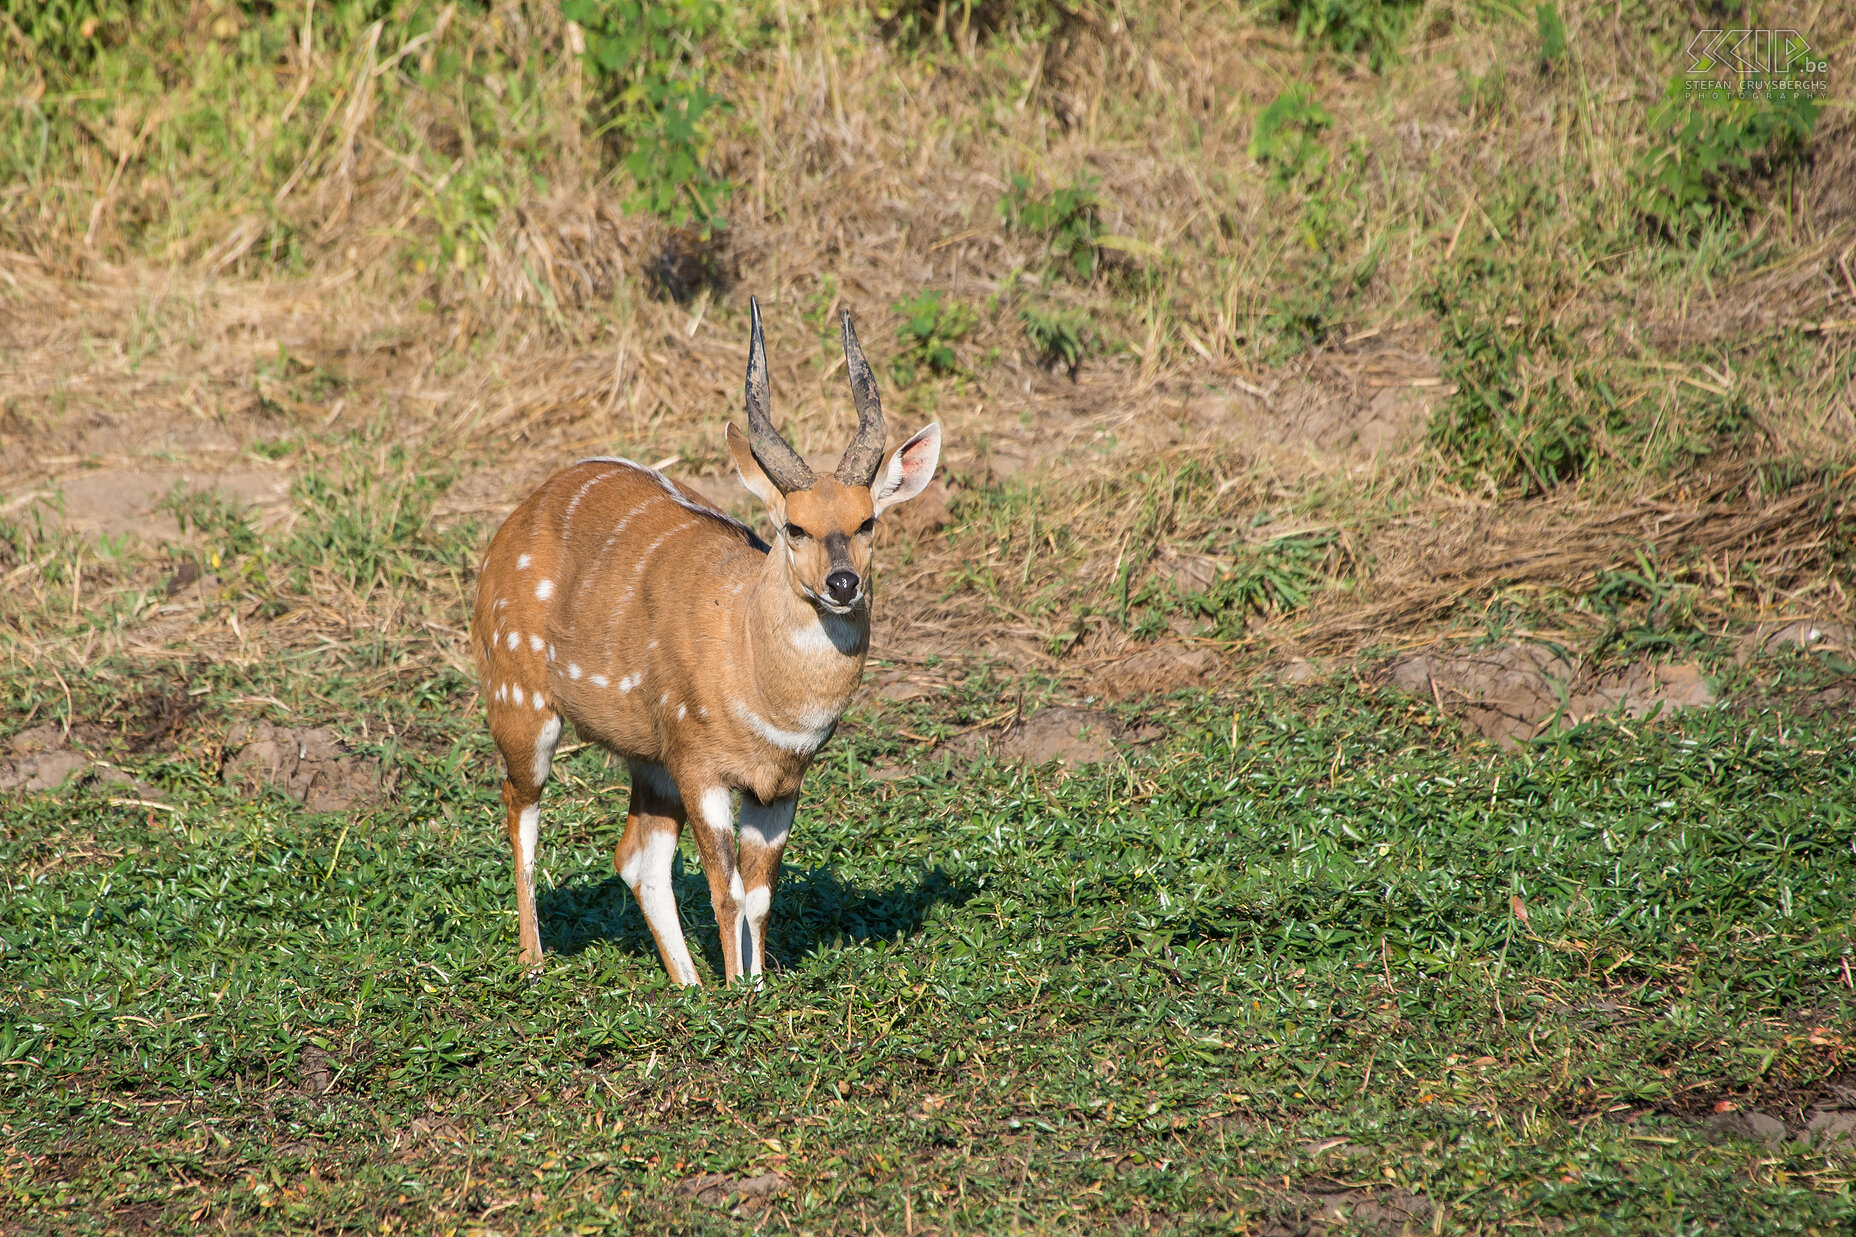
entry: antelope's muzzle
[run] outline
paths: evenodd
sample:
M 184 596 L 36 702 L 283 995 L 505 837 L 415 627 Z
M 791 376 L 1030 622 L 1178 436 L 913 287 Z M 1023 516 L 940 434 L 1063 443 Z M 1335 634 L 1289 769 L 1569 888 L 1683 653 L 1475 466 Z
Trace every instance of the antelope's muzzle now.
M 835 570 L 826 577 L 825 584 L 831 600 L 840 605 L 848 605 L 855 601 L 859 594 L 861 582 L 857 574 L 848 570 Z

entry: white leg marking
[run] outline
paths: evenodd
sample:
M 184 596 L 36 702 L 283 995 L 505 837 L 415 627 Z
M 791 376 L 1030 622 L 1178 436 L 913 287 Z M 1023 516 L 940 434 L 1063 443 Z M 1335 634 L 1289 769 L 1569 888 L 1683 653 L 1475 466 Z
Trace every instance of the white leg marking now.
M 532 888 L 532 870 L 537 849 L 539 826 L 539 807 L 537 803 L 524 809 L 519 817 L 519 840 L 522 856 L 522 866 Z
M 725 787 L 713 786 L 702 791 L 699 803 L 700 812 L 704 822 L 712 831 L 720 835 L 726 835 L 732 840 L 734 823 L 730 792 Z
M 796 796 L 764 804 L 758 802 L 750 795 L 744 795 L 740 813 L 741 844 L 743 848 L 775 848 L 783 845 L 790 832 L 796 806 Z M 769 915 L 771 894 L 770 887 L 765 885 L 747 890 L 741 901 L 745 923 L 751 930 L 753 941 L 764 945 L 766 923 Z M 750 953 L 753 976 L 762 974 L 757 950 Z
M 746 890 L 738 871 L 731 875 L 731 893 L 739 905 L 744 903 L 746 898 Z
M 753 948 L 756 943 L 764 946 L 766 922 L 768 918 L 770 906 L 770 891 L 768 887 L 762 886 L 745 892 L 741 899 L 743 930 L 744 963 L 743 970 L 758 980 L 763 971 L 759 949 Z
M 559 716 L 553 716 L 548 719 L 537 739 L 534 757 L 534 784 L 538 788 L 546 783 L 551 772 L 552 758 L 562 730 L 562 723 Z
M 677 836 L 671 829 L 658 829 L 651 833 L 644 844 L 628 860 L 621 875 L 633 892 L 650 926 L 662 942 L 669 957 L 669 968 L 672 980 L 685 985 L 694 985 L 697 978 L 680 923 L 671 878 Z
M 536 599 L 546 601 L 552 596 L 554 589 L 554 582 L 548 578 L 544 578 L 538 584 L 535 591 Z

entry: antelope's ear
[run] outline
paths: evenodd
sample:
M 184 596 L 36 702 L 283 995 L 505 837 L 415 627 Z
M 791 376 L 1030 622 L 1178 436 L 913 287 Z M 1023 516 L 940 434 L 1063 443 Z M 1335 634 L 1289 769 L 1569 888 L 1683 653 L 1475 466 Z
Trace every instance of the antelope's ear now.
M 941 433 L 938 423 L 930 423 L 894 451 L 879 471 L 871 489 L 875 516 L 881 516 L 885 510 L 917 496 L 926 488 L 932 478 L 939 457 Z
M 746 489 L 765 504 L 773 514 L 777 524 L 784 521 L 784 496 L 753 455 L 747 436 L 731 422 L 726 429 L 727 446 L 741 482 Z

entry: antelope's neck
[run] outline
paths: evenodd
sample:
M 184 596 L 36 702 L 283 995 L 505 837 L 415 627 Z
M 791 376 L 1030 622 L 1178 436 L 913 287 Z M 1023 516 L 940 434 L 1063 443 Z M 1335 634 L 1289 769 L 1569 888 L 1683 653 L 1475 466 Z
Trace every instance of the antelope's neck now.
M 742 617 L 747 676 L 762 706 L 776 723 L 810 730 L 835 720 L 849 702 L 860 681 L 869 643 L 869 605 L 843 617 L 821 612 L 791 588 L 776 549 L 748 594 Z

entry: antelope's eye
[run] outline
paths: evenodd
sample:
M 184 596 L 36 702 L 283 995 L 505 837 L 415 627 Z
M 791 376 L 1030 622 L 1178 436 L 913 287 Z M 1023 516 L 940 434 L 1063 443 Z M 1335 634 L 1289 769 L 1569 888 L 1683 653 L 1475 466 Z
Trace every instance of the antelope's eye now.
M 809 534 L 797 525 L 789 523 L 786 527 L 785 531 L 789 541 L 800 542 L 808 539 Z
M 868 534 L 872 532 L 876 525 L 876 518 L 872 516 L 863 521 L 858 530 L 859 534 Z

